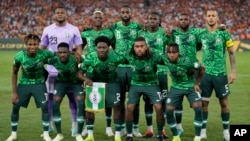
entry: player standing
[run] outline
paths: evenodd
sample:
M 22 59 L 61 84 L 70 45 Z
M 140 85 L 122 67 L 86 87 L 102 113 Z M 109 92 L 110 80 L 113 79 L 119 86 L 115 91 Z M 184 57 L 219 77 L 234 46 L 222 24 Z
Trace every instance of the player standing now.
M 14 59 L 12 78 L 12 105 L 13 103 L 11 118 L 11 123 L 12 131 L 10 136 L 5 141 L 10 141 L 17 140 L 17 129 L 19 118 L 19 111 L 21 106 L 27 108 L 32 95 L 34 97 L 37 108 L 41 107 L 42 114 L 43 136 L 43 140 L 47 141 L 51 141 L 51 139 L 48 132 L 49 128 L 49 120 L 48 105 L 46 88 L 43 68 L 45 63 L 49 57 L 55 56 L 55 53 L 45 50 L 39 49 L 40 38 L 36 35 L 32 34 L 28 34 L 24 39 L 25 44 L 27 48 L 26 50 L 19 51 L 16 55 Z M 21 67 L 22 73 L 18 80 L 18 72 Z
M 121 141 L 121 134 L 120 134 L 122 122 L 121 123 L 120 112 L 121 114 L 119 103 L 120 105 L 120 88 L 117 76 L 116 68 L 123 60 L 123 56 L 118 55 L 114 52 L 111 49 L 109 52 L 109 47 L 111 44 L 111 42 L 108 37 L 104 36 L 100 36 L 95 39 L 95 41 L 96 51 L 89 54 L 86 57 L 81 65 L 78 75 L 81 80 L 85 81 L 86 85 L 92 86 L 94 81 L 95 82 L 102 82 L 106 83 L 106 94 L 105 99 L 106 105 L 105 107 L 113 108 L 114 112 L 115 133 L 115 137 L 114 140 L 117 141 Z M 86 141 L 94 141 L 93 131 L 94 127 L 95 114 L 91 112 L 86 111 L 86 113 L 88 136 L 85 140 Z M 91 66 L 92 70 L 91 78 L 85 75 L 89 68 Z
M 94 42 L 96 38 L 100 36 L 104 36 L 108 37 L 111 41 L 111 46 L 114 47 L 114 45 L 112 45 L 114 37 L 113 32 L 109 29 L 105 28 L 102 26 L 103 22 L 104 15 L 102 11 L 95 11 L 92 16 L 93 24 L 93 28 L 82 32 L 81 35 L 81 36 L 83 40 L 83 46 L 86 46 L 87 48 L 87 55 L 94 51 L 96 51 L 95 43 Z M 106 134 L 109 136 L 113 136 L 113 132 L 111 126 L 112 112 L 112 108 L 110 107 L 106 107 L 106 111 L 105 109 L 106 115 Z M 87 128 L 85 128 L 82 134 L 84 136 L 87 134 L 86 129 Z
M 42 48 L 48 48 L 50 51 L 57 52 L 57 47 L 59 43 L 64 42 L 68 43 L 70 47 L 69 49 L 71 52 L 74 47 L 76 48 L 76 52 L 80 55 L 82 54 L 82 46 L 81 48 L 82 41 L 79 29 L 75 26 L 67 22 L 66 17 L 67 19 L 67 15 L 66 10 L 64 7 L 58 7 L 55 9 L 55 13 L 54 17 L 55 23 L 52 24 L 46 27 L 45 28 L 42 35 L 41 40 L 41 44 Z M 67 95 L 69 99 L 69 105 L 71 110 L 72 120 L 72 131 L 71 136 L 75 136 L 77 132 L 77 125 L 76 121 L 77 117 L 77 108 L 76 101 L 73 94 L 67 91 Z M 46 84 L 47 82 L 47 89 L 49 93 L 49 106 L 50 116 L 53 116 L 52 112 L 53 106 L 52 108 L 53 98 L 53 94 L 54 81 L 55 77 L 50 77 L 50 75 L 49 75 Z M 48 73 L 50 73 L 50 70 L 48 70 Z
M 78 63 L 75 58 L 73 54 L 70 53 L 69 48 L 69 44 L 63 42 L 58 44 L 57 56 L 48 60 L 48 64 L 52 65 L 60 72 L 55 82 L 55 90 L 53 94 L 53 119 L 55 126 L 57 130 L 57 136 L 52 140 L 55 141 L 59 141 L 63 140 L 63 136 L 61 126 L 61 116 L 60 105 L 66 93 L 70 90 L 71 90 L 77 102 L 77 130 L 76 141 L 83 141 L 81 134 L 83 128 L 84 120 L 83 110 L 84 104 L 84 95 L 82 83 L 84 83 L 77 78 L 78 67 Z
M 115 23 L 109 28 L 113 31 L 115 38 L 115 52 L 123 56 L 127 54 L 130 50 L 134 42 L 134 39 L 138 36 L 138 32 L 142 29 L 142 27 L 138 22 L 132 21 L 132 8 L 127 5 L 125 5 L 121 7 L 120 11 L 121 21 Z M 121 88 L 121 102 L 120 107 L 121 105 L 121 111 L 125 111 L 125 107 L 126 91 L 129 89 L 131 77 L 131 70 L 129 66 L 124 64 L 122 64 L 117 67 L 118 76 Z M 137 109 L 134 114 L 135 118 L 134 117 L 133 133 L 135 136 L 140 137 L 142 136 L 140 132 L 139 131 L 138 125 L 139 119 L 139 107 L 137 107 Z M 121 112 L 122 116 L 123 124 L 125 121 L 125 112 Z M 122 134 L 123 136 L 125 130 L 123 130 L 124 128 L 122 130 Z
M 81 36 L 83 40 L 83 46 L 86 46 L 87 48 L 87 54 L 92 52 L 95 51 L 96 51 L 94 40 L 99 36 L 104 36 L 108 37 L 111 41 L 112 44 L 114 37 L 113 32 L 109 29 L 105 28 L 102 26 L 103 24 L 104 15 L 102 11 L 94 11 L 92 17 L 93 24 L 93 28 L 87 30 L 82 32 L 81 35 Z
M 235 56 L 232 39 L 229 32 L 225 30 L 218 30 L 218 22 L 219 18 L 216 10 L 208 10 L 206 14 L 206 18 L 207 28 L 199 35 L 199 40 L 202 44 L 203 50 L 202 62 L 206 69 L 205 73 L 200 84 L 201 89 L 203 114 L 203 124 L 201 132 L 201 137 L 206 139 L 206 128 L 208 116 L 208 107 L 210 98 L 214 89 L 215 93 L 219 101 L 221 109 L 221 116 L 224 132 L 223 130 L 223 134 L 224 140 L 228 141 L 230 140 L 229 129 L 229 123 L 230 117 L 229 104 L 228 97 L 230 92 L 229 88 L 229 84 L 231 84 L 235 81 L 236 77 L 236 63 Z M 226 57 L 226 50 L 227 50 L 231 67 L 231 71 L 229 75 L 229 81 L 227 76 Z
M 174 111 L 177 106 L 182 105 L 184 95 L 185 96 L 186 96 L 195 113 L 194 119 L 195 135 L 194 141 L 201 141 L 200 132 L 201 132 L 202 120 L 202 106 L 200 93 L 201 91 L 199 87 L 199 84 L 204 72 L 205 68 L 199 64 L 196 60 L 192 60 L 187 56 L 181 56 L 178 44 L 174 43 L 170 43 L 167 47 L 166 49 L 167 59 L 165 59 L 165 63 L 168 69 L 168 71 L 172 79 L 172 84 L 169 92 L 167 98 L 166 102 L 167 106 L 166 105 L 167 121 L 169 126 L 174 136 L 172 141 L 181 141 L 176 124 L 176 121 L 174 115 Z M 195 72 L 196 70 L 197 72 L 197 78 L 193 77 Z
M 170 38 L 171 41 L 169 42 L 174 42 L 178 44 L 180 52 L 180 55 L 183 56 L 190 57 L 188 58 L 192 61 L 196 61 L 197 59 L 196 54 L 198 49 L 199 50 L 201 47 L 201 45 L 197 42 L 199 34 L 201 30 L 202 29 L 189 27 L 190 23 L 190 19 L 187 13 L 181 13 L 178 17 L 178 23 L 179 27 L 174 29 L 173 28 L 172 35 Z M 181 123 L 182 119 L 182 114 L 183 112 L 182 101 L 179 106 L 176 107 L 175 111 L 176 125 L 178 132 L 179 135 L 182 135 L 184 131 Z
M 157 65 L 160 64 L 164 64 L 163 61 L 162 56 L 156 52 L 149 50 L 151 49 L 147 46 L 145 38 L 141 37 L 137 37 L 134 42 L 134 44 L 130 51 L 129 55 L 126 55 L 126 60 L 129 65 L 130 65 L 132 70 L 131 85 L 129 89 L 127 105 L 126 114 L 126 120 L 127 136 L 126 141 L 133 141 L 133 136 L 132 132 L 134 116 L 133 117 L 134 110 L 137 104 L 139 103 L 141 95 L 147 96 L 150 100 L 150 104 L 153 104 L 156 114 L 157 132 L 158 130 L 157 140 L 159 141 L 163 141 L 162 131 L 163 129 L 164 124 L 164 120 L 162 106 L 162 99 L 161 92 L 160 90 L 156 73 L 157 71 Z
M 165 47 L 168 41 L 168 40 L 165 34 L 165 30 L 164 29 L 160 27 L 161 22 L 160 15 L 158 12 L 151 12 L 148 16 L 147 23 L 148 21 L 148 26 L 147 30 L 144 30 L 140 31 L 138 36 L 141 36 L 145 38 L 148 45 L 151 49 L 157 51 L 161 54 L 165 53 Z M 164 108 L 165 106 L 165 101 L 167 93 L 168 87 L 168 82 L 166 70 L 166 67 L 162 65 L 158 65 L 157 72 L 159 83 L 162 95 L 162 103 Z M 144 110 L 145 110 L 146 119 L 148 128 L 146 134 L 142 137 L 147 138 L 153 137 L 152 114 L 153 116 L 153 105 L 150 104 L 150 99 L 147 97 L 143 97 L 143 98 L 145 102 Z M 164 138 L 167 138 L 167 136 L 164 130 L 162 131 Z M 165 107 L 163 110 L 165 111 Z

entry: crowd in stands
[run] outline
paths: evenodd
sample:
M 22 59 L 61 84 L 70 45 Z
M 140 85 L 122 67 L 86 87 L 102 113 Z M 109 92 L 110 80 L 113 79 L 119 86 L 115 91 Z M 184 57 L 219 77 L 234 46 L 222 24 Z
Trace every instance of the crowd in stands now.
M 177 13 L 186 12 L 191 15 L 192 27 L 205 27 L 205 10 L 213 8 L 219 11 L 220 22 L 225 24 L 232 35 L 233 39 L 246 39 L 250 40 L 250 0 L 177 0 L 101 0 L 66 0 L 60 1 L 46 0 L 33 1 L 27 0 L 4 0 L 0 2 L 0 38 L 17 38 L 28 33 L 34 33 L 41 36 L 44 27 L 52 23 L 54 8 L 61 4 L 68 9 L 69 22 L 79 27 L 80 31 L 91 26 L 91 15 L 95 9 L 103 11 L 105 15 L 104 24 L 105 27 L 109 27 L 113 23 L 120 20 L 119 12 L 120 6 L 126 4 L 131 6 L 133 10 L 133 19 L 143 24 L 145 23 L 148 12 L 153 10 L 160 12 L 162 19 L 162 26 L 173 28 L 177 26 Z

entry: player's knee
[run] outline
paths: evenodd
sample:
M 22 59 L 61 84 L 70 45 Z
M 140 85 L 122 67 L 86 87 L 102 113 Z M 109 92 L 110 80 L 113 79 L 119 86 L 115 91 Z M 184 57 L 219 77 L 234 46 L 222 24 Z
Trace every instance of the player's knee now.
M 48 105 L 47 104 L 43 104 L 42 106 L 41 104 L 41 108 L 42 114 L 46 114 L 45 115 L 49 114 L 48 111 Z
M 154 108 L 156 112 L 162 111 L 162 107 L 160 103 L 156 103 L 155 105 L 154 103 Z
M 113 109 L 115 115 L 116 113 L 120 114 L 121 113 L 120 106 L 121 105 L 117 105 L 113 106 L 113 107 L 114 108 L 111 108 L 105 109 L 110 111 L 108 112 L 112 114 L 112 109 Z
M 224 97 L 220 99 L 220 104 L 222 107 L 226 107 L 228 105 L 228 101 L 227 97 Z
M 69 91 L 71 92 L 68 92 L 67 97 L 68 95 L 69 103 L 71 104 L 75 104 L 76 106 L 76 100 L 73 92 Z
M 153 105 L 149 104 L 151 105 L 146 106 L 146 105 L 145 103 L 144 112 L 148 114 L 149 114 L 153 113 Z
M 209 103 L 209 101 L 203 100 L 202 103 L 202 107 L 206 109 L 208 107 Z
M 83 110 L 84 105 L 84 101 L 82 100 L 77 100 L 77 106 L 79 110 Z
M 135 109 L 135 105 L 131 104 L 128 104 L 127 107 L 126 111 L 132 113 L 133 113 Z
M 202 107 L 200 106 L 196 106 L 198 107 L 193 107 L 193 108 L 195 112 L 196 113 L 202 113 Z
M 176 107 L 176 111 L 183 111 L 183 105 L 182 104 Z
M 202 106 L 201 102 L 196 102 L 192 103 L 191 107 L 192 105 L 192 108 L 201 107 L 202 107 Z M 175 109 L 178 111 L 180 110 Z
M 60 101 L 54 100 L 53 103 L 53 111 L 58 110 L 60 106 Z
M 120 120 L 121 119 L 121 115 L 119 110 L 116 110 L 114 113 L 114 120 Z
M 165 114 L 166 112 L 167 117 L 172 116 L 174 116 L 173 112 L 174 114 L 174 110 L 170 109 L 166 109 Z
M 222 112 L 225 112 L 223 113 L 228 112 L 229 112 L 229 108 L 228 103 L 229 102 L 225 101 L 220 103 Z

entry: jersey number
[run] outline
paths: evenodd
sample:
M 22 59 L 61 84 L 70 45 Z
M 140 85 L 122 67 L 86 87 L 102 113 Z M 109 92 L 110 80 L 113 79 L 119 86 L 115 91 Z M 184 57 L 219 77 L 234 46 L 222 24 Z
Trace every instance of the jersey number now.
M 57 37 L 51 36 L 49 39 L 50 44 L 52 45 L 57 44 Z

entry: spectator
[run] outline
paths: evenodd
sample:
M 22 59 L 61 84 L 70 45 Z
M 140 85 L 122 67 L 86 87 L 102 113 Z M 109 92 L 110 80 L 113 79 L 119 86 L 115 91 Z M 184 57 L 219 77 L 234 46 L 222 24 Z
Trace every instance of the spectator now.
M 44 27 L 51 24 L 51 18 L 53 14 L 52 9 L 60 4 L 67 5 L 67 8 L 70 13 L 68 13 L 69 17 L 69 22 L 77 26 L 81 30 L 91 25 L 89 18 L 94 11 L 95 10 L 102 10 L 106 16 L 103 23 L 104 27 L 109 27 L 113 23 L 119 21 L 119 13 L 118 15 L 119 8 L 125 2 L 112 0 L 100 1 L 94 0 L 80 3 L 76 0 L 65 0 L 60 3 L 49 0 L 39 1 L 20 0 L 18 1 L 0 1 L 0 14 L 5 16 L 0 17 L 0 26 L 4 28 L 0 37 L 1 38 L 18 38 L 19 34 L 24 32 L 27 33 L 34 33 L 41 35 Z M 144 23 L 145 15 L 141 14 L 148 11 L 157 10 L 161 15 L 165 15 L 161 21 L 170 27 L 176 27 L 177 23 L 176 14 L 184 11 L 189 14 L 191 19 L 193 19 L 191 26 L 198 27 L 205 27 L 204 19 L 203 15 L 206 10 L 212 8 L 218 9 L 218 11 L 221 16 L 220 22 L 225 23 L 231 34 L 233 39 L 241 39 L 239 34 L 249 34 L 250 30 L 248 17 L 250 17 L 249 6 L 250 8 L 250 0 L 222 0 L 212 1 L 202 0 L 198 1 L 192 0 L 187 1 L 177 0 L 171 0 L 167 1 L 163 0 L 159 0 L 155 1 L 151 0 L 146 1 L 149 5 L 145 5 L 145 1 L 145 0 L 130 0 L 126 2 L 131 8 L 138 12 L 132 13 L 135 20 Z M 14 9 L 8 7 L 16 7 Z

